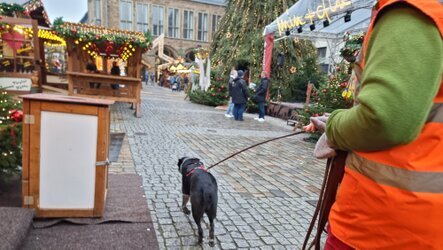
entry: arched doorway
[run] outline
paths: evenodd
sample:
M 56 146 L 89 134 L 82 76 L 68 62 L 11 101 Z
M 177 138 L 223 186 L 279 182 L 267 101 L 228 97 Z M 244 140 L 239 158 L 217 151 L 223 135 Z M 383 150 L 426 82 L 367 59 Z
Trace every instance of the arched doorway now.
M 176 50 L 172 47 L 171 46 L 167 46 L 165 45 L 163 50 L 163 54 L 170 57 L 175 59 L 176 58 L 178 57 L 178 54 Z M 156 58 L 158 55 L 158 48 L 155 53 Z
M 194 53 L 195 48 L 190 48 L 185 51 L 185 61 L 189 63 L 194 62 L 195 62 L 195 51 Z

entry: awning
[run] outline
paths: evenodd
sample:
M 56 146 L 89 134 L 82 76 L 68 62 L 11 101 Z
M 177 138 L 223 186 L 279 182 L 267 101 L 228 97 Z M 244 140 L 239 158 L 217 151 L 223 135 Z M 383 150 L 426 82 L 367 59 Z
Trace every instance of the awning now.
M 265 27 L 263 36 L 273 33 L 277 36 L 285 36 L 289 30 L 290 35 L 303 36 L 340 36 L 347 31 L 353 32 L 357 31 L 359 32 L 364 30 L 369 26 L 372 7 L 376 1 L 372 0 L 300 0 L 289 9 L 270 24 Z M 351 20 L 348 22 L 343 22 L 344 16 L 350 14 Z M 311 31 L 311 25 L 315 25 L 315 30 Z M 326 20 L 329 26 L 323 25 Z

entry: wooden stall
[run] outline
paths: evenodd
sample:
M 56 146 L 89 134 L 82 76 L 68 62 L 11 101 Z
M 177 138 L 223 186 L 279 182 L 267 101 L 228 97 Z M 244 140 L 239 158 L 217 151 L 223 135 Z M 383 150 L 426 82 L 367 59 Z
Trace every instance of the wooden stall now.
M 22 95 L 23 101 L 24 123 L 23 127 L 22 186 L 22 201 L 23 207 L 35 209 L 37 217 L 99 217 L 103 215 L 106 197 L 110 135 L 110 105 L 115 101 L 57 95 L 39 94 Z
M 30 92 L 32 84 L 36 87 L 40 85 L 39 79 L 41 79 L 41 67 L 40 63 L 41 53 L 39 43 L 37 21 L 30 19 L 0 16 L 0 31 L 1 35 L 0 42 L 0 89 L 4 89 L 9 93 L 14 94 L 26 92 Z
M 83 96 L 132 103 L 135 108 L 135 115 L 140 118 L 141 90 L 141 82 L 142 54 L 149 49 L 151 38 L 149 33 L 144 34 L 139 32 L 135 32 L 111 29 L 106 29 L 102 27 L 65 22 L 57 19 L 54 23 L 54 28 L 58 34 L 66 39 L 68 55 L 68 67 L 69 95 Z

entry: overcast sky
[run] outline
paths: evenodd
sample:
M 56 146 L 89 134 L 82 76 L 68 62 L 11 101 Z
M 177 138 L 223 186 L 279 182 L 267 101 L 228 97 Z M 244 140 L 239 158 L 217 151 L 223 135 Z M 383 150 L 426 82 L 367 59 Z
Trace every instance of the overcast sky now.
M 48 15 L 51 22 L 53 22 L 55 18 L 62 17 L 64 21 L 79 22 L 82 17 L 83 17 L 87 10 L 87 0 L 43 0 L 43 3 Z

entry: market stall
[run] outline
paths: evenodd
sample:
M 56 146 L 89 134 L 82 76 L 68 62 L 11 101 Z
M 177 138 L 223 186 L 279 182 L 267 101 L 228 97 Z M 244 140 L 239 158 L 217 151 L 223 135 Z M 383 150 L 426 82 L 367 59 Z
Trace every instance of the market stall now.
M 149 33 L 144 34 L 139 32 L 135 32 L 111 29 L 83 24 L 64 22 L 60 19 L 54 21 L 54 29 L 58 34 L 66 39 L 67 50 L 68 54 L 68 67 L 67 72 L 69 84 L 69 95 L 92 97 L 132 103 L 135 108 L 135 115 L 140 118 L 141 73 L 142 63 L 142 54 L 149 49 L 151 40 Z
M 0 16 L 0 31 L 1 35 L 0 42 L 0 88 L 4 89 L 10 93 L 17 93 L 30 92 L 32 85 L 37 86 L 41 77 L 40 62 L 40 55 L 37 21 L 30 19 Z
M 51 24 L 41 0 L 26 0 L 22 1 L 16 0 L 9 3 L 0 3 L 0 13 L 1 17 L 0 26 L 1 37 L 0 72 L 4 73 L 1 79 L 3 88 L 8 88 L 10 93 L 15 92 L 21 93 L 31 91 L 31 84 L 35 91 L 40 92 L 44 89 L 49 89 L 57 92 L 68 93 L 62 89 L 67 89 L 67 81 L 60 84 L 60 79 L 65 78 L 63 74 L 66 67 L 65 50 L 66 44 L 63 38 L 56 35 L 54 31 L 50 29 Z M 47 85 L 49 83 L 62 88 L 54 88 Z

